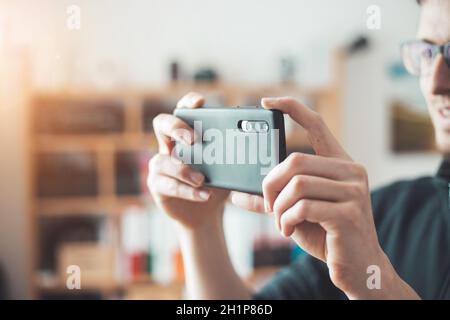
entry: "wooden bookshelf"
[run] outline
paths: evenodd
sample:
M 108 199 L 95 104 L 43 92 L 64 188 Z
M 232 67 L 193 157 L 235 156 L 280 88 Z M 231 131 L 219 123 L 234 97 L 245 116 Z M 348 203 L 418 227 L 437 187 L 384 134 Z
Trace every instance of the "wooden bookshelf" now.
M 342 131 L 341 114 L 340 87 L 333 82 L 329 87 L 308 89 L 292 85 L 263 86 L 253 87 L 233 86 L 221 83 L 210 85 L 183 83 L 147 91 L 130 91 L 103 93 L 82 90 L 75 92 L 35 92 L 30 99 L 29 110 L 30 128 L 29 133 L 31 197 L 31 249 L 33 260 L 30 272 L 32 276 L 33 298 L 39 298 L 46 292 L 64 290 L 63 285 L 58 282 L 56 273 L 50 284 L 43 282 L 39 275 L 42 271 L 39 264 L 42 254 L 39 244 L 40 225 L 38 220 L 43 217 L 50 219 L 71 215 L 88 216 L 104 216 L 110 220 L 115 232 L 110 244 L 118 249 L 120 242 L 120 215 L 128 206 L 145 206 L 151 204 L 151 198 L 143 187 L 142 177 L 133 177 L 140 180 L 139 185 L 140 189 L 134 189 L 128 193 L 121 189 L 123 183 L 119 176 L 117 164 L 129 161 L 126 155 L 136 156 L 136 163 L 130 162 L 130 166 L 141 166 L 137 169 L 142 175 L 145 164 L 142 159 L 157 152 L 157 143 L 154 135 L 151 131 L 152 111 L 152 103 L 156 104 L 154 115 L 160 112 L 171 112 L 176 102 L 181 96 L 190 91 L 197 91 L 208 97 L 214 97 L 224 105 L 255 105 L 264 96 L 275 96 L 288 95 L 311 100 L 315 109 L 323 115 L 325 121 L 340 140 Z M 149 277 L 138 283 L 125 283 L 122 279 L 117 279 L 114 283 L 98 288 L 106 297 L 120 291 L 124 291 L 124 297 L 150 296 L 147 289 L 155 290 L 156 286 Z M 289 150 L 299 150 L 309 148 L 301 128 L 294 128 L 287 140 Z M 171 288 L 160 288 L 164 293 L 161 297 L 180 297 L 181 290 L 178 283 Z M 69 166 L 71 160 L 89 168 L 89 175 L 82 172 L 72 174 Z M 91 180 L 95 183 L 94 192 L 85 195 L 83 186 Z M 90 112 L 84 104 L 101 109 L 102 117 Z M 76 116 L 77 106 L 84 109 L 85 114 Z M 65 126 L 57 123 L 58 116 L 69 125 Z M 99 122 L 101 129 L 95 128 L 95 120 L 110 119 Z M 78 182 L 84 175 L 89 176 L 85 182 Z M 108 115 L 108 104 L 115 113 Z M 64 115 L 65 108 L 70 109 L 69 115 Z M 128 179 L 129 173 L 125 171 L 123 179 Z M 56 115 L 56 123 L 48 119 Z M 87 122 L 87 130 L 83 129 L 83 121 Z M 69 123 L 72 118 L 79 124 Z M 108 120 L 112 130 L 107 129 Z M 81 190 L 76 190 L 77 185 L 81 186 Z M 58 185 L 59 178 L 62 184 Z

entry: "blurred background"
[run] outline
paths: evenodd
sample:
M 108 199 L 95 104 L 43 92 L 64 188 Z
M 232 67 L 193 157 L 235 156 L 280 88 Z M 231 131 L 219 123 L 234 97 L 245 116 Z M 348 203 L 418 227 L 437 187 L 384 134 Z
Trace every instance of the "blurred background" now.
M 318 111 L 353 158 L 367 167 L 372 188 L 400 179 L 435 173 L 440 157 L 434 150 L 432 128 L 416 78 L 407 75 L 399 59 L 399 43 L 415 37 L 419 8 L 413 0 L 343 0 L 250 0 L 246 1 L 118 0 L 0 0 L 0 293 L 0 298 L 173 299 L 184 298 L 184 272 L 178 243 L 169 220 L 156 209 L 146 187 L 147 162 L 157 150 L 151 120 L 160 112 L 172 112 L 178 98 L 192 90 L 205 94 L 209 105 L 255 105 L 266 95 L 293 95 Z M 225 219 L 226 237 L 234 265 L 250 286 L 257 288 L 281 267 L 305 253 L 275 232 L 273 221 L 227 205 Z M 287 120 L 288 151 L 312 152 L 301 128 Z M 67 288 L 70 264 L 81 268 L 81 290 Z

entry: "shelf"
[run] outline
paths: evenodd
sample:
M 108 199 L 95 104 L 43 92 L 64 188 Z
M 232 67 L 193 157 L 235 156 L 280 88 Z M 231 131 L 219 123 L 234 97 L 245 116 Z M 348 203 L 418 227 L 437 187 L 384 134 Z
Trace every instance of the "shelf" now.
M 113 296 L 119 294 L 124 294 L 125 299 L 138 300 L 151 300 L 155 299 L 159 300 L 170 299 L 182 299 L 183 284 L 175 283 L 164 285 L 158 284 L 154 282 L 148 277 L 139 281 L 135 281 L 127 283 L 122 283 L 118 282 L 110 284 L 83 287 L 83 284 L 80 290 L 68 290 L 58 277 L 57 275 L 52 275 L 45 278 L 37 274 L 34 279 L 34 286 L 38 295 L 43 293 L 58 294 L 74 295 L 88 291 L 99 291 L 104 297 Z
M 144 206 L 152 201 L 150 196 L 144 195 L 142 196 L 135 196 L 87 197 L 62 197 L 42 198 L 38 198 L 36 202 L 36 209 L 38 214 L 42 216 L 54 216 L 80 214 L 94 215 L 113 214 L 119 214 L 124 211 L 125 208 L 131 206 Z
M 95 150 L 100 151 L 106 151 L 119 150 L 127 151 L 154 150 L 158 147 L 156 138 L 154 134 L 132 133 L 128 133 L 126 134 L 85 135 L 37 135 L 35 139 L 36 143 L 33 149 L 34 152 L 70 152 L 91 151 Z
M 110 199 L 106 198 L 90 197 L 54 197 L 50 198 L 38 198 L 36 202 L 37 211 L 41 215 L 53 215 L 76 214 L 104 214 L 109 211 L 107 209 L 111 203 Z
M 152 283 L 135 283 L 127 286 L 124 292 L 125 295 L 124 298 L 130 300 L 178 300 L 183 298 L 183 284 L 176 284 L 163 285 Z
M 82 287 L 82 290 L 95 290 L 100 291 L 104 294 L 113 294 L 120 291 L 123 291 L 127 299 L 180 299 L 182 294 L 183 284 L 175 282 L 167 285 L 163 285 L 156 283 L 151 280 L 151 276 L 145 276 L 137 280 L 128 282 L 116 282 L 111 284 L 99 285 L 87 287 Z M 35 277 L 35 287 L 40 291 L 54 292 L 56 293 L 65 291 L 69 294 L 73 292 L 66 288 L 57 275 L 51 275 L 44 277 L 38 274 Z M 256 269 L 244 280 L 247 285 L 255 290 L 260 289 L 274 274 L 281 269 L 278 267 L 266 267 Z
M 40 135 L 36 137 L 36 144 L 34 147 L 34 152 L 39 153 L 71 152 L 94 151 L 101 151 L 105 152 L 118 151 L 156 151 L 158 147 L 156 136 L 150 133 L 144 134 L 129 134 L 107 135 L 66 135 L 62 136 L 44 135 Z M 286 137 L 287 146 L 295 148 L 306 148 L 310 147 L 309 142 L 303 132 L 298 133 L 297 131 Z
M 98 291 L 102 293 L 102 295 L 111 295 L 121 291 L 124 289 L 124 286 L 118 282 L 92 286 L 83 286 L 82 282 L 81 290 L 69 290 L 57 275 L 50 275 L 44 277 L 38 274 L 36 274 L 34 278 L 34 285 L 36 289 L 40 292 L 53 293 L 60 293 L 75 294 L 85 291 Z

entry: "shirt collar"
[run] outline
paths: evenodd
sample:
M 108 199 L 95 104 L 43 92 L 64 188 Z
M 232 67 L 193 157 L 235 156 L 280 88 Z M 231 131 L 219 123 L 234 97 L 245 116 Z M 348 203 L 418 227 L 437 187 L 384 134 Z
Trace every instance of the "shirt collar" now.
M 450 181 L 450 159 L 448 158 L 444 158 L 440 165 L 438 170 L 437 172 L 437 176 L 439 177 L 447 180 Z

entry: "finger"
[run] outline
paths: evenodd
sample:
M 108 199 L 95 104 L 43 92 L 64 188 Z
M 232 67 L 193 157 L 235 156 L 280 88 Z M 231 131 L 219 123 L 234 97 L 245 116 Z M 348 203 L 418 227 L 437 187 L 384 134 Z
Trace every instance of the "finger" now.
M 267 109 L 277 109 L 287 114 L 307 131 L 308 138 L 317 155 L 332 157 L 346 159 L 350 159 L 350 158 L 325 124 L 319 114 L 299 102 L 293 98 L 289 97 L 281 97 L 279 98 L 263 98 L 261 102 L 262 106 Z
M 194 131 L 189 125 L 172 115 L 164 114 L 160 114 L 154 119 L 153 124 L 154 129 L 159 145 L 159 152 L 165 154 L 170 154 L 174 146 L 174 140 L 177 141 L 183 142 L 189 145 L 194 142 Z M 197 108 L 203 106 L 205 100 L 199 93 L 191 92 L 181 98 L 178 102 L 176 108 Z
M 205 100 L 203 96 L 198 93 L 194 92 L 189 92 L 189 93 L 182 97 L 178 102 L 176 108 L 198 108 L 203 106 L 205 102 Z
M 168 114 L 160 114 L 155 117 L 153 121 L 153 125 L 154 131 L 158 141 L 159 147 L 159 152 L 163 154 L 169 154 L 173 148 L 175 140 L 189 145 L 193 143 L 194 136 L 194 132 L 192 128 L 186 123 L 178 118 L 172 115 Z
M 281 163 L 274 167 L 263 180 L 263 191 L 264 197 L 269 205 L 269 209 L 272 210 L 275 199 L 281 191 L 288 183 L 294 175 L 304 175 L 321 177 L 333 180 L 342 181 L 358 181 L 365 178 L 364 169 L 359 165 L 346 160 L 328 158 L 320 156 L 297 153 L 293 153 Z
M 259 212 L 261 213 L 265 212 L 264 204 L 264 200 L 261 196 L 255 195 L 234 191 L 231 194 L 231 202 L 238 207 L 243 208 L 243 209 L 255 212 Z
M 180 160 L 169 155 L 157 154 L 150 160 L 149 165 L 149 170 L 150 174 L 165 175 L 177 179 L 186 183 L 194 187 L 198 187 L 202 185 L 205 178 L 203 174 L 197 171 L 193 170 L 190 166 L 185 164 Z
M 352 162 L 344 160 L 296 152 L 290 154 L 286 159 L 271 170 L 267 176 L 280 177 L 278 176 L 288 177 L 287 173 L 293 174 L 300 174 L 316 176 L 340 181 L 357 180 L 361 178 L 362 173 L 359 166 Z
M 288 184 L 286 185 L 278 195 L 273 204 L 273 211 L 278 214 L 281 214 L 301 199 L 323 200 L 335 202 L 348 200 L 351 195 L 348 189 L 348 184 L 344 182 L 336 181 L 319 177 L 301 175 L 297 175 L 292 177 Z
M 269 206 L 274 213 L 275 219 L 275 225 L 280 232 L 281 230 L 280 220 L 284 212 L 300 200 L 304 199 L 333 201 L 346 200 L 351 195 L 347 192 L 347 183 L 336 181 L 319 177 L 303 175 L 293 175 L 286 185 L 282 187 L 281 191 L 274 192 L 268 191 L 271 194 L 275 194 L 275 200 L 270 200 L 266 198 Z
M 148 182 L 152 194 L 157 195 L 176 198 L 183 199 L 191 201 L 200 202 L 204 202 L 208 200 L 211 194 L 209 190 L 205 188 L 195 188 L 174 178 L 162 175 L 154 175 Z
M 204 97 L 200 94 L 196 92 L 189 92 L 189 93 L 182 97 L 178 102 L 176 108 L 200 108 L 204 106 L 205 101 Z M 193 141 L 197 142 L 198 140 L 201 136 L 199 132 L 194 132 Z
M 329 202 L 325 201 L 304 199 L 299 201 L 282 214 L 279 222 L 282 234 L 287 237 L 291 236 L 295 230 L 295 227 L 305 221 L 313 223 L 317 223 L 321 224 L 326 222 L 334 216 L 338 215 L 332 214 L 339 211 L 340 203 Z

